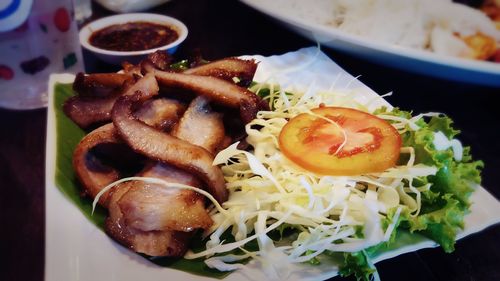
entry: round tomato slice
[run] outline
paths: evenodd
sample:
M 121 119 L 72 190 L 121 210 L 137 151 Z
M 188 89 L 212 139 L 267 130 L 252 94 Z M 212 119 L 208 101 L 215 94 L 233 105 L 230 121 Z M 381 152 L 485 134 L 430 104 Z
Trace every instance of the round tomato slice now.
M 283 128 L 279 137 L 280 148 L 287 158 L 303 168 L 316 173 L 327 175 L 356 175 L 383 171 L 395 165 L 399 157 L 401 144 L 401 138 L 397 130 L 386 121 L 366 112 L 348 108 L 336 107 L 321 107 L 312 110 L 313 114 L 303 113 L 291 119 Z

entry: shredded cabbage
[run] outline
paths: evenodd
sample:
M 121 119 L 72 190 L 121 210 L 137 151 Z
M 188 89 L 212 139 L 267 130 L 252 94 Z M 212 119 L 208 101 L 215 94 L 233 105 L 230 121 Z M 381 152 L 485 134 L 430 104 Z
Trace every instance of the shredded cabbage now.
M 256 119 L 246 125 L 247 142 L 253 147 L 253 151 L 238 150 L 236 142 L 215 156 L 214 165 L 221 165 L 230 193 L 228 201 L 223 204 L 224 213 L 214 209 L 211 215 L 215 223 L 205 234 L 207 238 L 206 250 L 197 253 L 189 252 L 184 257 L 190 259 L 206 257 L 208 266 L 220 270 L 231 270 L 244 267 L 233 263 L 239 260 L 229 251 L 241 249 L 251 240 L 256 240 L 259 249 L 255 251 L 248 251 L 241 259 L 252 256 L 261 263 L 268 276 L 279 277 L 279 269 L 291 263 L 306 262 L 326 252 L 357 252 L 389 240 L 403 210 L 415 216 L 421 211 L 421 192 L 428 189 L 428 185 L 415 185 L 420 178 L 436 174 L 436 167 L 415 163 L 415 150 L 411 147 L 401 147 L 401 153 L 408 161 L 383 172 L 356 176 L 324 176 L 302 169 L 286 158 L 279 149 L 278 138 L 281 130 L 290 118 L 323 105 L 348 107 L 367 111 L 368 105 L 354 101 L 341 93 L 308 90 L 302 93 L 288 93 L 276 86 L 257 84 L 252 89 L 258 93 L 263 89 L 270 89 L 266 97 L 274 110 L 258 112 Z M 393 121 L 393 126 L 401 132 L 419 129 L 418 120 L 425 116 L 438 114 L 419 115 L 411 118 L 397 117 L 384 113 L 378 117 Z M 288 226 L 293 227 L 297 234 L 289 239 L 285 247 L 270 238 L 271 230 Z M 224 243 L 223 233 L 230 232 L 236 242 Z M 383 224 L 384 219 L 392 220 L 389 225 Z M 388 213 L 394 211 L 388 219 Z

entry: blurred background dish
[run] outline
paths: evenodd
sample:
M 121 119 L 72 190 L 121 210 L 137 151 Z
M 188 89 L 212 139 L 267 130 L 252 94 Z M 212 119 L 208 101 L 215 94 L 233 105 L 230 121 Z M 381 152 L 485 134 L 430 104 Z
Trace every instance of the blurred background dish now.
M 92 16 L 92 0 L 71 0 L 73 1 L 74 11 L 74 17 L 79 26 L 82 24 Z
M 80 31 L 80 42 L 83 47 L 93 53 L 99 58 L 107 63 L 116 64 L 120 64 L 125 61 L 136 63 L 149 54 L 159 50 L 164 50 L 171 54 L 175 52 L 177 48 L 186 38 L 188 33 L 188 29 L 183 23 L 176 19 L 168 16 L 148 13 L 133 13 L 129 14 L 123 14 L 106 17 L 94 21 L 83 27 Z M 142 40 L 137 40 L 139 35 Z
M 420 49 L 413 48 L 386 42 L 377 38 L 362 36 L 336 28 L 338 18 L 335 18 L 335 3 L 340 1 L 329 1 L 319 0 L 307 1 L 295 0 L 291 1 L 283 0 L 270 1 L 260 0 L 241 0 L 242 2 L 275 19 L 294 31 L 319 44 L 382 64 L 401 69 L 426 75 L 464 82 L 493 86 L 500 86 L 500 63 L 452 56 Z M 387 24 L 392 14 L 380 17 Z M 366 28 L 371 28 L 376 24 L 365 21 Z M 351 5 L 366 3 L 370 1 L 358 1 Z M 500 35 L 500 30 L 492 30 L 496 35 Z M 478 12 L 471 8 L 469 12 L 473 14 Z M 409 29 L 403 31 L 410 34 Z M 495 26 L 492 21 L 490 28 Z M 459 9 L 461 13 L 465 9 Z M 492 39 L 499 41 L 496 37 Z
M 107 9 L 114 12 L 119 13 L 126 13 L 143 11 L 170 1 L 171 0 L 94 0 L 98 3 Z

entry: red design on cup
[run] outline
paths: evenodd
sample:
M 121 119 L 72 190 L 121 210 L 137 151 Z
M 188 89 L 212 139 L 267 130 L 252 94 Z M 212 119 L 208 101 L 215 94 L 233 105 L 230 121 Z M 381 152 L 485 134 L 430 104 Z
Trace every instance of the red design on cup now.
M 68 31 L 70 27 L 71 21 L 69 13 L 66 8 L 62 7 L 60 7 L 55 11 L 54 16 L 54 23 L 56 27 L 59 31 L 64 32 Z
M 12 80 L 14 76 L 14 71 L 9 67 L 5 65 L 0 65 L 0 79 L 8 80 Z

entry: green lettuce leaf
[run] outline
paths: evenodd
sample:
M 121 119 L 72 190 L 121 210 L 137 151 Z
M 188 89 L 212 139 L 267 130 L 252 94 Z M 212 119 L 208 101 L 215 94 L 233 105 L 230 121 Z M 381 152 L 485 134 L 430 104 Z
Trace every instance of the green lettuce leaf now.
M 357 280 L 369 281 L 376 270 L 373 266 L 371 266 L 368 258 L 362 250 L 358 252 L 350 253 L 344 253 L 344 260 L 339 269 L 339 274 L 344 277 L 351 276 L 349 275 L 354 275 Z
M 463 157 L 460 162 L 455 160 L 451 148 L 441 151 L 436 150 L 433 143 L 435 133 L 440 131 L 446 135 L 448 139 L 452 139 L 461 132 L 453 128 L 453 121 L 446 116 L 432 116 L 428 122 L 421 118 L 416 124 L 421 128 L 416 131 L 407 130 L 402 136 L 403 146 L 410 146 L 415 149 L 416 161 L 414 162 L 437 167 L 438 171 L 435 176 L 419 179 L 419 184 L 432 183 L 431 189 L 422 193 L 422 206 L 420 214 L 416 217 L 412 217 L 408 212 L 403 212 L 400 219 L 404 221 L 401 226 L 413 232 L 419 232 L 440 244 L 447 253 L 453 251 L 457 232 L 463 228 L 463 218 L 469 211 L 470 204 L 469 197 L 474 190 L 473 186 L 481 181 L 480 173 L 484 163 L 480 161 L 472 161 L 469 147 L 464 147 Z M 378 112 L 408 118 L 412 114 L 395 108 L 391 113 L 383 109 Z

